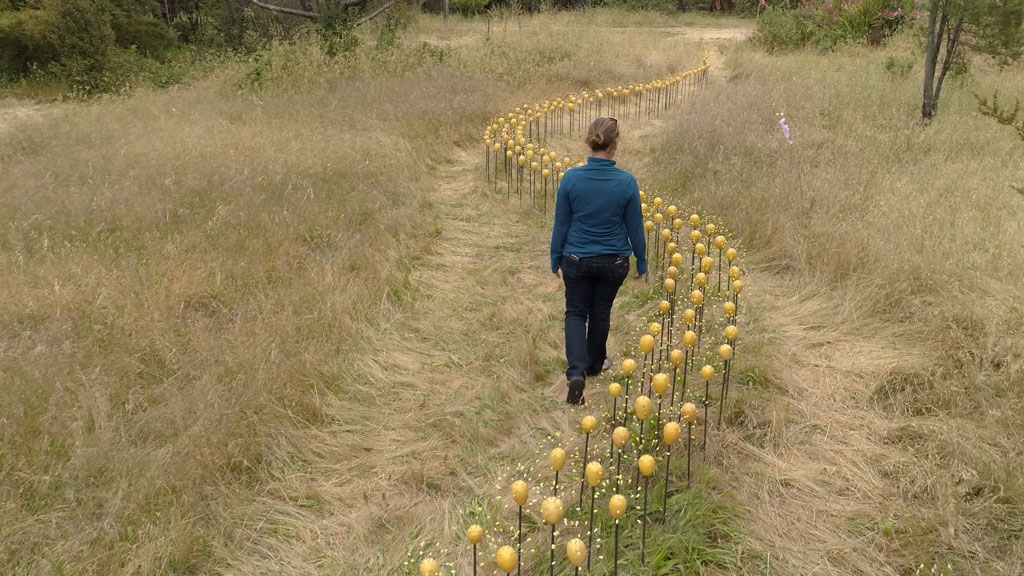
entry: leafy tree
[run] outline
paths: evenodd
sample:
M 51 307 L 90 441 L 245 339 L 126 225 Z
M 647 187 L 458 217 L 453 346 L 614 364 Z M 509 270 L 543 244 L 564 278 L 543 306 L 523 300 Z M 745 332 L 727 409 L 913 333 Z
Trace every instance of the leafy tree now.
M 1004 106 L 999 102 L 998 93 L 992 95 L 991 102 L 988 98 L 976 95 L 979 105 L 980 112 L 985 116 L 992 118 L 1000 124 L 1012 127 L 1024 143 L 1024 115 L 1022 111 L 1021 103 L 1019 99 L 1015 102 L 1015 107 L 1011 110 Z M 1019 193 L 1024 195 L 1024 187 L 1012 186 Z
M 113 15 L 110 7 L 102 0 L 67 0 L 60 3 L 53 12 L 54 23 L 50 33 L 52 42 L 60 56 L 57 66 L 59 74 L 78 88 L 90 93 L 110 87 L 112 54 L 115 47 L 115 33 L 112 26 Z
M 1024 46 L 1024 0 L 931 0 L 928 10 L 922 112 L 922 118 L 931 118 L 936 114 L 944 80 L 958 59 L 963 58 L 967 50 L 992 56 L 1004 63 L 1019 58 Z

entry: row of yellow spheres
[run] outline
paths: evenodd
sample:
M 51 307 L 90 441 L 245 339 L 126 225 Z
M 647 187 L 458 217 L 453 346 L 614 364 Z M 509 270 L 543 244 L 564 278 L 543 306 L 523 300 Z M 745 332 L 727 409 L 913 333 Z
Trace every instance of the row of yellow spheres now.
M 542 119 L 546 110 L 549 114 L 564 108 L 573 113 L 577 105 L 604 100 L 605 94 L 599 90 L 592 96 L 585 90 L 579 98 L 571 94 L 566 102 L 559 98 L 533 107 L 519 107 L 487 128 L 484 133 L 485 146 L 497 153 L 505 148 L 507 160 L 518 155 L 518 165 L 523 167 L 539 153 L 541 164 L 531 161 L 531 168 L 535 173 L 541 165 L 553 165 L 560 178 L 571 162 L 567 157 L 560 162 L 555 154 L 541 148 L 535 154 L 535 145 L 527 142 L 522 127 L 526 122 Z M 646 84 L 606 89 L 612 98 L 627 97 L 633 93 L 664 89 L 709 69 L 708 56 L 705 52 L 703 66 L 676 76 Z M 564 514 L 564 506 L 558 497 L 548 497 L 542 504 L 542 518 L 553 526 L 561 521 Z M 517 550 L 510 546 L 503 546 L 497 551 L 496 560 L 503 571 L 510 574 L 518 564 Z M 581 567 L 586 557 L 586 545 L 575 537 L 567 543 L 567 555 L 574 566 Z M 627 499 L 616 493 L 609 501 L 609 513 L 617 520 L 626 513 Z M 522 480 L 512 483 L 513 498 L 519 506 L 525 505 L 529 496 L 528 485 Z M 586 467 L 586 477 L 592 486 L 599 485 L 603 475 L 603 467 L 597 462 L 590 462 Z M 438 576 L 440 564 L 432 558 L 425 558 L 420 565 L 421 576 Z M 682 435 L 678 423 L 668 422 L 665 426 L 664 435 L 667 444 L 672 445 Z M 651 455 L 643 455 L 638 460 L 638 467 L 645 476 L 653 475 L 656 463 Z M 564 467 L 566 455 L 563 449 L 555 448 L 551 454 L 552 468 L 558 472 Z M 620 449 L 627 443 L 630 435 L 628 428 L 618 426 L 613 433 L 613 440 Z M 467 531 L 467 538 L 474 546 L 483 540 L 484 531 L 480 525 L 474 524 Z M 649 397 L 642 396 L 637 399 L 637 414 L 643 419 L 650 415 L 651 405 Z M 685 403 L 681 409 L 682 417 L 691 424 L 696 420 L 697 408 L 693 403 Z M 657 374 L 653 383 L 654 390 L 661 395 L 668 390 L 668 375 Z M 587 435 L 597 428 L 597 419 L 588 415 L 581 424 Z M 627 359 L 623 361 L 622 372 L 629 377 L 637 368 L 635 360 Z M 654 337 L 646 334 L 641 340 L 641 349 L 648 353 L 653 349 Z M 697 334 L 689 330 L 684 336 L 684 344 L 690 349 L 696 342 Z M 683 362 L 682 351 L 673 350 L 669 359 L 675 366 Z M 738 335 L 736 326 L 727 326 L 726 338 L 733 342 Z M 714 367 L 707 365 L 702 368 L 702 376 L 709 381 L 714 374 Z M 725 360 L 731 358 L 731 346 L 723 344 L 719 351 Z M 616 399 L 622 392 L 621 385 L 612 382 L 609 390 Z M 683 315 L 691 325 L 696 313 L 688 308 Z M 725 236 L 718 236 L 714 241 L 721 250 L 726 244 Z M 690 216 L 690 224 L 695 228 L 700 224 L 699 216 L 694 214 Z M 660 332 L 661 325 L 653 322 L 649 330 L 656 336 Z M 700 232 L 695 230 L 690 236 L 696 246 L 700 239 Z M 731 263 L 737 255 L 735 249 L 730 249 L 726 255 Z M 677 212 L 676 206 L 668 206 L 667 213 L 674 218 Z M 662 207 L 662 198 L 655 198 L 653 202 L 657 211 Z M 674 223 L 676 230 L 683 228 L 683 220 L 677 218 Z M 710 237 L 715 231 L 714 224 L 709 223 L 706 228 Z M 649 206 L 642 204 L 643 215 L 649 215 Z M 515 130 L 515 140 L 508 134 L 508 126 Z M 656 211 L 655 219 L 661 224 L 661 213 Z M 666 302 L 661 302 L 661 312 L 666 313 Z M 732 316 L 728 309 L 732 302 L 726 302 L 727 316 Z M 647 231 L 653 229 L 653 222 L 647 222 Z M 545 168 L 543 177 L 550 177 L 550 171 Z M 494 134 L 500 135 L 500 141 L 494 141 Z M 645 200 L 645 193 L 640 191 L 641 200 Z
M 686 223 L 680 218 L 675 218 L 679 213 L 678 208 L 673 205 L 668 206 L 663 215 L 660 211 L 665 202 L 659 197 L 655 197 L 652 202 L 655 212 L 652 219 L 645 222 L 645 230 L 649 232 L 653 230 L 655 226 L 664 223 L 666 215 L 673 219 L 672 226 L 677 230 L 681 230 Z M 704 257 L 708 248 L 701 242 L 703 236 L 697 228 L 702 224 L 698 214 L 690 214 L 689 222 L 693 230 L 688 234 L 697 256 L 702 257 L 701 266 L 703 272 L 709 272 L 714 260 Z M 724 235 L 715 236 L 717 229 L 716 225 L 708 222 L 705 227 L 708 239 L 714 236 L 714 245 L 720 250 L 724 250 L 728 242 Z M 672 260 L 673 266 L 682 266 L 682 256 L 674 253 L 679 247 L 674 243 L 669 242 L 665 247 Z M 725 253 L 726 260 L 731 264 L 738 256 L 738 252 L 733 248 L 729 248 Z M 672 231 L 666 228 L 660 232 L 662 240 L 667 242 L 672 238 Z M 741 274 L 740 270 L 735 266 L 730 269 L 730 276 L 731 280 L 737 280 Z M 645 203 L 641 203 L 641 211 L 645 217 L 650 215 L 651 207 Z M 642 202 L 646 199 L 645 193 L 640 190 L 640 197 Z
M 567 110 L 571 112 L 585 103 L 593 103 L 606 99 L 605 91 L 612 98 L 627 97 L 632 94 L 637 94 L 664 89 L 703 72 L 709 68 L 708 57 L 705 52 L 703 66 L 679 75 L 656 80 L 645 84 L 631 84 L 626 87 L 607 88 L 606 91 L 597 90 L 593 94 L 584 90 L 580 96 L 572 94 L 563 99 L 546 100 L 542 103 L 518 107 L 486 128 L 484 132 L 484 139 L 489 149 L 493 147 L 495 137 L 499 132 L 504 134 L 503 143 L 508 144 L 508 128 L 516 129 L 518 126 L 516 144 L 521 146 L 525 144 L 522 127 L 528 123 L 540 120 L 546 114 L 552 114 L 559 110 Z
M 541 503 L 541 515 L 544 521 L 554 527 L 564 519 L 564 504 L 558 496 L 550 496 Z M 501 569 L 510 574 L 518 564 L 518 554 L 513 546 L 503 546 L 498 549 L 495 558 Z M 575 538 L 566 543 L 567 556 L 574 566 L 581 567 L 587 556 L 586 546 L 580 539 Z M 604 468 L 598 461 L 590 461 L 585 468 L 587 483 L 596 488 L 604 479 Z M 616 494 L 609 499 L 609 513 L 617 521 L 627 512 L 628 502 L 624 495 Z M 517 480 L 510 486 L 514 501 L 522 508 L 529 499 L 529 486 L 524 480 Z M 680 439 L 682 432 L 679 423 L 670 421 L 664 425 L 663 436 L 666 444 L 671 446 Z M 649 453 L 638 457 L 637 463 L 640 473 L 647 477 L 653 476 L 656 470 L 656 460 Z M 565 467 L 567 455 L 563 448 L 557 447 L 550 452 L 551 468 L 558 473 Z M 612 432 L 612 439 L 618 449 L 623 449 L 632 437 L 629 429 L 620 425 Z M 426 558 L 419 564 L 422 576 L 436 576 L 441 568 L 435 559 Z M 476 545 L 482 541 L 485 532 L 481 525 L 475 524 L 467 529 L 467 538 L 471 544 Z M 641 395 L 637 400 L 637 414 L 645 421 L 651 414 L 650 398 Z M 691 424 L 696 421 L 698 410 L 694 403 L 685 403 L 680 410 L 684 420 Z M 581 426 L 588 435 L 598 428 L 598 421 L 593 415 L 587 415 L 582 419 Z
M 565 171 L 572 167 L 572 161 L 567 157 L 559 159 L 555 152 L 550 152 L 544 148 L 537 148 L 533 143 L 526 143 L 524 138 L 524 145 L 519 144 L 511 145 L 512 139 L 506 140 L 504 145 L 500 142 L 493 142 L 488 139 L 484 142 L 488 148 L 492 148 L 496 154 L 506 147 L 506 159 L 511 161 L 518 156 L 517 161 L 519 167 L 524 168 L 528 165 L 533 172 L 540 172 L 543 178 L 548 179 L 554 174 L 557 179 L 561 180 Z M 583 162 L 576 162 L 575 167 L 583 166 Z M 535 158 L 541 160 L 536 162 Z
M 631 95 L 664 90 L 706 70 L 709 65 L 705 64 L 701 67 L 684 73 L 680 75 L 659 79 L 643 84 L 631 84 L 625 87 L 621 85 L 617 87 L 598 90 L 592 94 L 585 90 L 579 96 L 572 94 L 566 97 L 518 107 L 505 117 L 500 117 L 488 128 L 492 133 L 507 123 L 513 127 L 525 123 L 539 120 L 547 114 L 553 114 L 560 110 L 574 111 L 585 104 L 591 104 L 605 100 L 606 95 L 612 99 L 626 98 Z

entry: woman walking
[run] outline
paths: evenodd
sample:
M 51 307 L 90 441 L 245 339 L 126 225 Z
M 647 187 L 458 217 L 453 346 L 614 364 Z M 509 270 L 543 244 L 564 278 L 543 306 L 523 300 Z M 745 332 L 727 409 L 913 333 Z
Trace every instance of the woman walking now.
M 565 332 L 568 390 L 567 403 L 583 405 L 586 376 L 596 376 L 609 367 L 606 348 L 612 304 L 630 269 L 629 256 L 636 255 L 637 279 L 647 273 L 646 247 L 638 186 L 632 174 L 615 167 L 614 159 L 619 141 L 618 121 L 614 118 L 598 118 L 589 126 L 586 142 L 592 152 L 587 165 L 567 170 L 558 189 L 551 245 L 551 270 L 564 281 L 566 305 Z

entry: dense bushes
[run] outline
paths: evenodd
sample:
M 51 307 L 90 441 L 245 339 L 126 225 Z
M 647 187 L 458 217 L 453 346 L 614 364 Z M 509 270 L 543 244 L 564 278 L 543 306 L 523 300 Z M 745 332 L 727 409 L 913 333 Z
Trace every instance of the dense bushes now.
M 29 75 L 37 68 L 45 67 L 57 59 L 58 55 L 50 34 L 52 27 L 51 14 L 41 10 L 24 10 L 22 11 L 0 13 L 0 77 L 17 78 Z
M 477 15 L 483 12 L 487 4 L 487 0 L 450 0 L 449 5 L 450 12 L 467 16 Z
M 112 25 L 117 45 L 121 47 L 134 49 L 144 56 L 161 61 L 166 60 L 178 46 L 178 42 L 172 30 L 164 23 L 152 17 L 123 17 L 112 20 Z
M 165 24 L 155 19 L 152 11 L 143 10 L 145 3 L 126 3 L 131 9 L 121 9 L 107 0 L 56 0 L 49 3 L 36 3 L 32 9 L 8 9 L 0 13 L 0 80 L 16 80 L 39 74 L 46 75 L 78 92 L 89 93 L 111 90 L 123 84 L 134 73 L 140 58 L 165 61 L 179 45 L 172 30 Z
M 920 17 L 915 0 L 802 0 L 796 9 L 787 9 L 776 6 L 768 6 L 758 19 L 755 40 L 769 51 L 790 49 L 808 45 L 814 45 L 824 49 L 830 49 L 842 44 L 857 42 L 878 43 L 908 23 L 916 20 Z

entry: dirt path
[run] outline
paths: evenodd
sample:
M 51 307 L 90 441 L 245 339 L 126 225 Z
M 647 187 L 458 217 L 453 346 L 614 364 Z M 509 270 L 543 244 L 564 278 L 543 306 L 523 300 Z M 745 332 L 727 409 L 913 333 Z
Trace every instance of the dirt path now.
M 0 101 L 0 135 L 23 123 L 40 120 L 49 108 L 43 105 L 29 103 L 17 100 L 8 99 Z
M 715 28 L 705 27 L 679 27 L 667 29 L 689 40 L 712 42 L 721 42 L 740 41 L 749 39 L 753 31 L 753 28 L 739 27 Z

